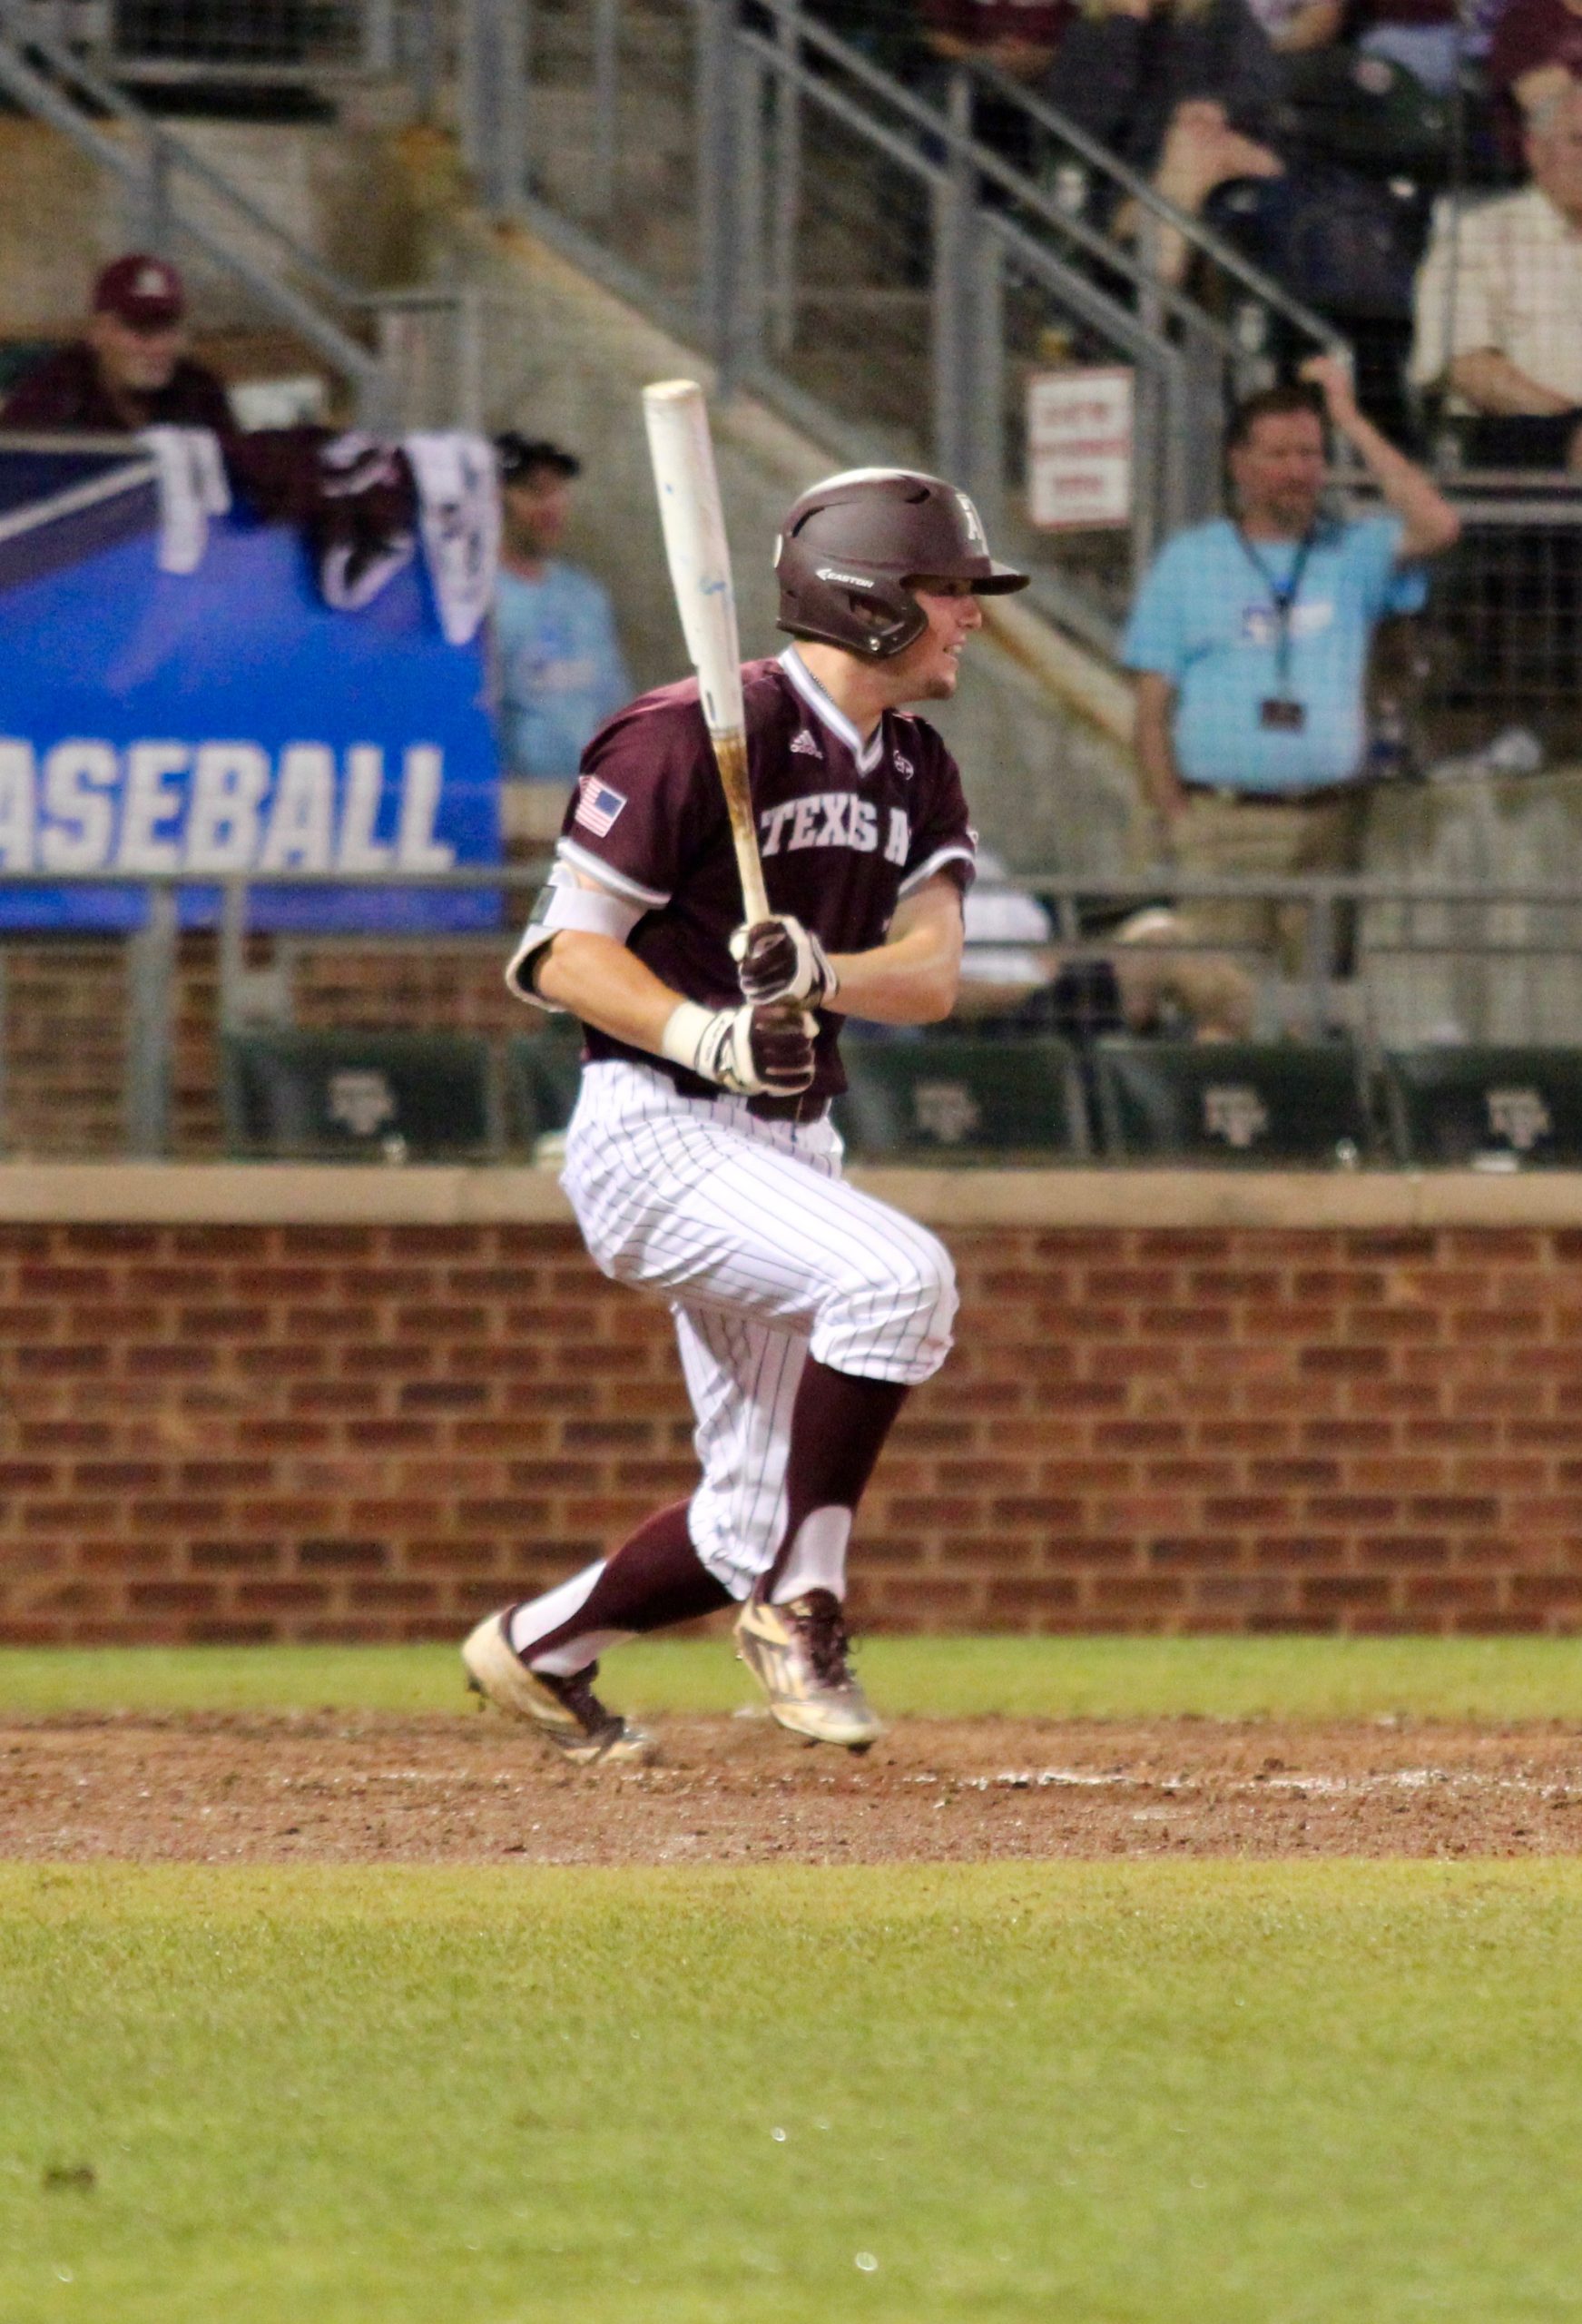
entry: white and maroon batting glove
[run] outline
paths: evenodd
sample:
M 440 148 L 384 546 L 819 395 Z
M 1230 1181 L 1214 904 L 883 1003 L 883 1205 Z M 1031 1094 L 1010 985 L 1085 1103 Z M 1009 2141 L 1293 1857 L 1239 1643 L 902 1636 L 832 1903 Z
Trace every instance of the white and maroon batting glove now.
M 749 1003 L 737 1009 L 710 1011 L 692 1002 L 683 1002 L 667 1020 L 662 1039 L 662 1054 L 735 1095 L 795 1096 L 808 1089 L 814 1077 L 814 1020 L 804 1010 Z
M 816 1009 L 833 998 L 840 982 L 820 940 L 794 916 L 784 914 L 737 928 L 730 940 L 731 953 L 739 964 L 739 981 L 744 997 L 751 1002 L 793 1001 Z

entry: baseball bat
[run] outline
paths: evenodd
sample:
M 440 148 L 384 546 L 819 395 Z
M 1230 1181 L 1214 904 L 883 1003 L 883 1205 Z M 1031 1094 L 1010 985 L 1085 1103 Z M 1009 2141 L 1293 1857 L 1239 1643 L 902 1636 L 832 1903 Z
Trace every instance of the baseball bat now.
M 699 679 L 702 704 L 727 807 L 740 876 L 746 921 L 752 924 L 770 916 L 750 792 L 738 627 L 729 555 L 705 400 L 701 387 L 689 379 L 652 383 L 643 390 L 645 423 L 672 583 L 689 655 Z

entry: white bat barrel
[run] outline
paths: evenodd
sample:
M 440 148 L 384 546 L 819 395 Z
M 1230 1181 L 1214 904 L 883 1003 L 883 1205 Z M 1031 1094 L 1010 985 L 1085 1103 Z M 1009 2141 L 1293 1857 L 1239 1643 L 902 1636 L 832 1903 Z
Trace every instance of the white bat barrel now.
M 740 646 L 728 547 L 704 398 L 695 381 L 679 380 L 653 384 L 644 390 L 644 415 L 670 572 L 690 657 L 699 676 L 706 723 L 712 734 L 740 731 L 742 722 Z

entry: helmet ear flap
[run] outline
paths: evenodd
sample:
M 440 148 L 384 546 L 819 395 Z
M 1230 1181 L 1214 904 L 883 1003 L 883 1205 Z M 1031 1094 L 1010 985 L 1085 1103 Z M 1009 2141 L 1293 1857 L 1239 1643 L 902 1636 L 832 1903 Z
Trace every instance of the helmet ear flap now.
M 927 617 L 917 599 L 899 583 L 873 577 L 860 590 L 830 577 L 814 566 L 807 574 L 789 573 L 782 558 L 778 628 L 797 637 L 833 645 L 866 661 L 888 660 L 906 649 L 927 627 Z

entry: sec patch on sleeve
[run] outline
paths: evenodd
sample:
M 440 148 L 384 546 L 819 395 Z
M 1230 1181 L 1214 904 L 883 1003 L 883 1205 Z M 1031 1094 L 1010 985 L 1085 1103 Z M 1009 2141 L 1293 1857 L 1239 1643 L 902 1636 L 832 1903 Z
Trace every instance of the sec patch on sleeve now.
M 579 798 L 573 820 L 600 838 L 607 834 L 627 803 L 625 796 L 594 776 L 589 775 L 579 778 Z

